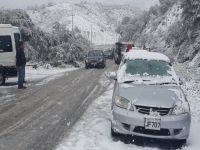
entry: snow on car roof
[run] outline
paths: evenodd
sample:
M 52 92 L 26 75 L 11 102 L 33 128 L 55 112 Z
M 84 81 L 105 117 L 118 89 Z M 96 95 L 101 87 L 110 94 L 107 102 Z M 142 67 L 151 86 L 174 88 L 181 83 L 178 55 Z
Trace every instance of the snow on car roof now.
M 166 56 L 163 54 L 155 52 L 151 52 L 144 50 L 138 50 L 132 49 L 134 50 L 130 50 L 130 52 L 125 53 L 124 56 L 125 59 L 140 59 L 155 60 L 160 60 L 168 62 L 170 62 L 170 59 Z

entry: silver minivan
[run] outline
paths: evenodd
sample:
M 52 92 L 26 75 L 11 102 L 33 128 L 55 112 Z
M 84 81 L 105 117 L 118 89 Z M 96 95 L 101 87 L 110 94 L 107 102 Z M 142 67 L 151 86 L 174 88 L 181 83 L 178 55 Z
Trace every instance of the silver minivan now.
M 185 143 L 189 135 L 191 120 L 190 107 L 188 102 L 180 86 L 181 82 L 177 76 L 170 61 L 168 57 L 162 54 L 158 53 L 141 50 L 134 50 L 125 54 L 122 60 L 117 73 L 113 72 L 109 73 L 109 78 L 115 80 L 112 101 L 112 112 L 111 133 L 113 137 L 119 134 L 153 138 L 160 139 L 171 139 L 179 141 Z

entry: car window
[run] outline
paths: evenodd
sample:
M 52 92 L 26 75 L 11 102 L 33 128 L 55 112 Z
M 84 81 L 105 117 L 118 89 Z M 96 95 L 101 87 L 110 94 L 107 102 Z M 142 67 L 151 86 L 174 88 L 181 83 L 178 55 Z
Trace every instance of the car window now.
M 171 76 L 170 73 L 171 69 L 170 64 L 164 61 L 154 60 L 148 60 L 138 59 L 136 60 L 126 60 L 125 62 L 127 67 L 126 68 L 126 74 L 136 75 L 145 76 Z
M 88 54 L 89 57 L 98 56 L 103 56 L 103 52 L 101 51 L 92 51 L 88 52 Z
M 13 51 L 12 47 L 12 43 L 11 36 L 0 36 L 0 50 L 1 54 L 3 52 L 12 52 Z

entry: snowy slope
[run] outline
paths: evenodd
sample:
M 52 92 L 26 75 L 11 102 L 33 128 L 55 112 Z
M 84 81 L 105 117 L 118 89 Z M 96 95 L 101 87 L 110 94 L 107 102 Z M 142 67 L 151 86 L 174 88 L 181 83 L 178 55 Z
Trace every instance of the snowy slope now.
M 81 32 L 88 40 L 92 40 L 92 41 L 95 45 L 110 44 L 115 42 L 118 35 L 116 35 L 115 30 L 117 26 L 117 22 L 121 20 L 124 16 L 132 16 L 136 15 L 139 11 L 140 10 L 136 9 L 130 7 L 126 5 L 116 6 L 105 6 L 101 4 L 97 3 L 94 4 L 90 3 L 85 3 L 83 2 L 79 4 L 65 3 L 63 3 L 59 4 L 36 11 L 32 10 L 29 10 L 28 13 L 30 17 L 36 25 L 44 31 L 49 32 L 51 32 L 53 27 L 56 22 L 58 22 L 63 25 L 66 26 L 67 29 L 72 30 L 72 14 L 75 16 L 73 17 L 74 23 L 74 28 L 77 27 Z
M 168 10 L 164 16 L 161 17 L 163 18 L 156 18 L 151 20 L 147 25 L 142 34 L 145 35 L 149 35 L 151 38 L 152 39 L 148 41 L 148 46 L 149 44 L 151 48 L 152 47 L 155 45 L 158 47 L 162 47 L 162 48 L 166 46 L 165 39 L 162 38 L 165 38 L 169 31 L 171 26 L 175 23 L 179 21 L 181 21 L 182 9 L 180 5 L 180 3 L 176 3 L 173 7 Z M 152 37 L 153 35 L 153 39 Z

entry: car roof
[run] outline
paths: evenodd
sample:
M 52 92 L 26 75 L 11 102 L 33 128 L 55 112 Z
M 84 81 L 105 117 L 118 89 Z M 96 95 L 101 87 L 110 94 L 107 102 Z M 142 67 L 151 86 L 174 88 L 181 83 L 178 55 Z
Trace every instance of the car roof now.
M 170 63 L 170 59 L 165 55 L 160 53 L 155 52 L 151 52 L 144 50 L 140 49 L 142 50 L 138 50 L 132 49 L 134 50 L 130 50 L 130 52 L 125 53 L 124 56 L 125 59 L 133 60 L 136 59 L 140 59 L 155 60 L 160 60 L 165 61 Z

